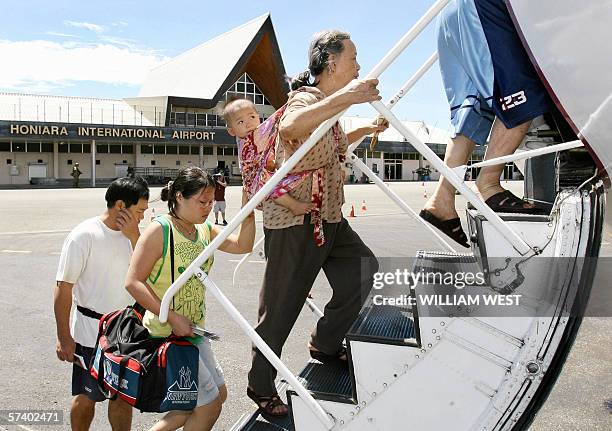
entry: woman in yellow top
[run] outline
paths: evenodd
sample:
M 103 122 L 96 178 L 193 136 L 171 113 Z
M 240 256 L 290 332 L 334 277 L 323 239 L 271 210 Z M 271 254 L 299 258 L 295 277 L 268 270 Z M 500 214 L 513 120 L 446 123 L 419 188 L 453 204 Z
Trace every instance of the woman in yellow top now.
M 180 170 L 174 181 L 169 182 L 162 190 L 161 199 L 168 202 L 169 214 L 155 219 L 141 236 L 135 248 L 126 280 L 126 289 L 147 311 L 142 321 L 153 337 L 166 337 L 172 333 L 180 337 L 192 337 L 199 350 L 200 358 L 198 374 L 199 382 L 197 406 L 193 411 L 171 411 L 153 427 L 151 431 L 175 430 L 183 426 L 185 430 L 210 430 L 217 419 L 227 395 L 223 372 L 213 354 L 208 340 L 193 336 L 192 325 L 203 327 L 206 313 L 203 285 L 194 277 L 190 278 L 174 297 L 168 317 L 168 323 L 162 324 L 158 318 L 162 298 L 172 282 L 169 236 L 171 231 L 174 244 L 174 278 L 184 271 L 221 230 L 206 220 L 214 202 L 214 181 L 208 173 L 197 167 L 191 167 Z M 255 231 L 254 215 L 250 214 L 243 222 L 237 234 L 231 234 L 218 249 L 225 252 L 239 254 L 250 252 L 253 246 Z M 212 264 L 212 256 L 201 268 L 208 273 Z

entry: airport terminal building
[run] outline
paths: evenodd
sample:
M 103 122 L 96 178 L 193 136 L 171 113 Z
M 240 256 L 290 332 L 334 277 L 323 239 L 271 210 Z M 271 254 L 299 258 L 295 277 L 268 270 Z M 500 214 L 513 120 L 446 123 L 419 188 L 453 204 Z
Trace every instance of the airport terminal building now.
M 9 93 L 0 93 L 0 186 L 69 183 L 73 164 L 79 163 L 82 185 L 102 183 L 127 174 L 129 166 L 153 182 L 170 177 L 181 167 L 196 165 L 207 169 L 226 168 L 235 182 L 240 180 L 235 139 L 227 133 L 223 118 L 219 114 L 220 108 L 229 97 L 242 96 L 254 102 L 262 119 L 266 118 L 286 102 L 289 88 L 285 78 L 285 70 L 270 16 L 266 14 L 193 48 L 150 71 L 137 97 L 121 99 L 105 99 Z M 380 141 L 374 152 L 368 151 L 369 137 L 355 151 L 384 180 L 418 180 L 416 170 L 429 165 L 397 131 L 391 129 L 380 135 Z M 408 126 L 438 154 L 443 156 L 446 133 L 419 122 L 407 122 Z M 356 117 L 343 117 L 340 121 L 346 130 L 371 119 Z M 362 177 L 361 173 L 352 171 L 349 164 L 346 177 L 355 182 Z M 475 160 L 481 159 L 483 155 L 475 155 Z M 430 177 L 438 178 L 434 171 Z

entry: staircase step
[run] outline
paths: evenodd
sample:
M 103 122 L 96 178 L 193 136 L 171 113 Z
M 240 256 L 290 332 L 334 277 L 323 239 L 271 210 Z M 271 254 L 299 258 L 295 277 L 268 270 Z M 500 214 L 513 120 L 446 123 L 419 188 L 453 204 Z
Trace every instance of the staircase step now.
M 467 273 L 469 272 L 474 273 L 483 270 L 482 266 L 483 260 L 471 254 L 461 254 L 446 252 L 433 252 L 419 251 L 413 268 L 414 273 L 422 272 L 426 274 L 430 274 L 451 272 L 455 273 L 460 272 Z M 419 284 L 428 284 L 422 282 Z
M 373 305 L 368 307 L 364 307 L 346 336 L 348 340 L 375 342 L 385 344 L 408 345 L 416 345 L 416 332 L 411 308 L 407 306 Z
M 305 387 L 317 399 L 336 402 L 349 403 L 354 404 L 352 382 L 348 366 L 327 364 L 323 364 L 315 360 L 310 360 L 297 377 Z M 288 397 L 292 394 L 297 394 L 294 390 L 288 389 Z
M 264 418 L 258 410 L 255 414 L 247 415 L 232 428 L 232 431 L 294 431 L 294 426 L 291 414 L 289 414 L 282 418 L 272 418 L 268 415 Z

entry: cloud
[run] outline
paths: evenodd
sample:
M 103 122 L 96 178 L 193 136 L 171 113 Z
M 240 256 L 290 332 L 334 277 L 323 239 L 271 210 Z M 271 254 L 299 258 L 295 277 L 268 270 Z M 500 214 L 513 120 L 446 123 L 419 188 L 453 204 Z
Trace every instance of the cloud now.
M 111 23 L 111 26 L 116 27 L 127 27 L 128 25 L 128 23 L 124 21 L 119 21 Z
M 105 27 L 100 25 L 86 22 L 78 22 L 66 20 L 64 23 L 67 27 L 68 26 L 79 28 L 83 28 L 97 33 L 101 33 L 105 31 Z
M 47 92 L 73 85 L 80 81 L 89 81 L 117 85 L 141 85 L 150 70 L 169 59 L 153 51 L 140 50 L 135 51 L 128 48 L 105 43 L 97 43 L 85 44 L 72 42 L 68 43 L 59 43 L 41 40 L 27 41 L 16 41 L 0 40 L 0 58 L 12 58 L 11 68 L 0 68 L 0 88 L 13 91 Z
M 70 34 L 63 33 L 50 31 L 48 31 L 43 34 L 47 35 L 61 37 L 74 38 L 78 38 L 78 36 Z
M 137 42 L 132 39 L 123 38 L 108 36 L 99 36 L 99 40 L 110 43 L 110 44 L 119 46 L 124 47 L 136 52 L 140 50 L 137 47 Z

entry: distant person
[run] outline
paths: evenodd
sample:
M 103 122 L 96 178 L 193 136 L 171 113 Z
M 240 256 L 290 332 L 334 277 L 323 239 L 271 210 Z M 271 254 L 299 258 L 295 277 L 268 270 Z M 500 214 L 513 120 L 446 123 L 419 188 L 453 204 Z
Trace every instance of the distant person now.
M 190 337 L 190 341 L 199 348 L 199 358 L 197 407 L 191 411 L 170 411 L 150 431 L 175 430 L 181 427 L 185 430 L 210 430 L 218 418 L 227 395 L 223 372 L 214 355 L 209 340 L 193 333 L 193 324 L 203 328 L 208 319 L 205 301 L 205 288 L 198 279 L 192 276 L 173 297 L 172 306 L 166 323 L 161 323 L 159 318 L 161 299 L 172 284 L 172 262 L 174 262 L 176 278 L 180 273 L 180 268 L 187 268 L 194 260 L 222 230 L 207 221 L 214 199 L 215 183 L 210 174 L 196 166 L 180 170 L 175 179 L 162 189 L 161 199 L 168 202 L 169 214 L 159 216 L 147 227 L 135 250 L 126 281 L 126 288 L 147 311 L 143 318 L 143 323 L 152 337 L 166 337 L 173 333 L 180 337 Z M 255 234 L 254 214 L 252 213 L 243 220 L 238 233 L 231 234 L 218 249 L 228 253 L 241 254 L 252 251 Z M 212 257 L 200 266 L 208 274 L 213 263 Z M 169 241 L 170 231 L 174 242 L 174 255 Z
M 246 99 L 236 99 L 227 103 L 223 110 L 223 116 L 228 127 L 228 133 L 242 140 L 239 144 L 239 150 L 240 162 L 243 173 L 244 184 L 250 195 L 254 194 L 275 172 L 277 167 L 274 157 L 274 151 L 265 152 L 264 148 L 259 148 L 267 143 L 261 143 L 252 135 L 246 140 L 250 133 L 255 131 L 260 125 L 259 115 L 253 102 Z M 309 201 L 301 201 L 294 198 L 286 192 L 274 194 L 269 195 L 277 203 L 290 210 L 293 215 L 304 215 L 313 209 L 314 205 Z M 265 156 L 267 160 L 257 161 Z M 254 180 L 258 184 L 251 184 Z M 252 180 L 256 175 L 258 179 Z M 270 122 L 264 122 L 266 126 Z
M 223 173 L 220 171 L 213 175 L 213 177 L 215 184 L 214 196 L 215 202 L 213 210 L 215 217 L 215 224 L 219 225 L 219 214 L 221 214 L 222 219 L 222 223 L 224 226 L 228 224 L 225 215 L 226 207 L 225 194 L 227 183 Z
M 79 178 L 82 173 L 79 168 L 79 162 L 75 163 L 72 169 L 71 175 L 73 178 L 73 187 L 75 188 L 79 188 Z
M 65 240 L 61 252 L 54 294 L 54 309 L 57 331 L 56 356 L 62 361 L 74 363 L 72 374 L 72 392 L 73 398 L 70 415 L 72 430 L 88 430 L 94 417 L 96 403 L 106 399 L 98 388 L 98 383 L 81 364 L 88 366 L 93 358 L 98 331 L 98 320 L 103 314 L 129 305 L 133 300 L 123 287 L 134 246 L 140 235 L 138 225 L 148 207 L 149 190 L 145 179 L 139 178 L 121 178 L 112 182 L 105 194 L 107 208 L 102 215 L 83 221 L 71 231 Z M 113 431 L 131 429 L 132 407 L 118 397 L 108 404 L 108 418 Z M 70 325 L 70 313 L 74 297 L 75 306 Z
M 440 69 L 451 111 L 451 120 L 455 135 L 446 147 L 445 164 L 451 168 L 467 164 L 475 145 L 485 145 L 490 134 L 485 160 L 512 154 L 519 146 L 530 127 L 532 120 L 550 110 L 550 100 L 533 67 L 522 44 L 503 0 L 454 0 L 446 6 L 439 16 L 437 35 Z M 437 188 L 420 213 L 421 217 L 464 247 L 470 247 L 455 208 L 455 188 L 441 175 Z M 518 213 L 535 213 L 540 211 L 535 205 L 519 198 L 509 191 L 502 188 L 500 180 L 505 164 L 482 167 L 476 181 L 479 195 L 490 208 L 497 212 Z

